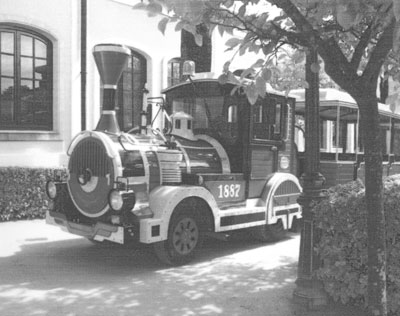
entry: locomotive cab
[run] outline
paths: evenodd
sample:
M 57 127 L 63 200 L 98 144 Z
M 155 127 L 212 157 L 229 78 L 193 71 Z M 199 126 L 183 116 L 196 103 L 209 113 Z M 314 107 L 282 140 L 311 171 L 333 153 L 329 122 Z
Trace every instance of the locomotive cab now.
M 165 90 L 167 111 L 173 116 L 177 113 L 186 113 L 193 117 L 192 127 L 194 138 L 208 136 L 218 142 L 225 152 L 229 165 L 227 173 L 242 174 L 246 180 L 246 198 L 252 198 L 260 196 L 266 178 L 277 172 L 289 173 L 294 174 L 296 167 L 294 156 L 296 151 L 293 142 L 293 117 L 295 100 L 291 98 L 272 90 L 264 98 L 260 99 L 252 106 L 248 101 L 246 95 L 238 90 L 233 95 L 231 90 L 236 89 L 234 84 L 221 85 L 216 78 L 206 78 L 202 75 L 201 79 L 185 82 Z

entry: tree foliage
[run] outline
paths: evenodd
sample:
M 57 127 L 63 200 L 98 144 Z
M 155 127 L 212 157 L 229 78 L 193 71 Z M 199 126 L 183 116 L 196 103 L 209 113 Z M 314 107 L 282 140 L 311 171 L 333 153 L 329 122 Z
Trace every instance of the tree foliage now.
M 243 71 L 236 84 L 243 85 L 249 100 L 252 104 L 265 93 L 265 84 L 271 82 L 276 71 L 276 64 L 282 57 L 282 51 L 287 47 L 303 50 L 305 54 L 316 51 L 322 59 L 325 71 L 334 82 L 353 97 L 359 106 L 361 127 L 365 149 L 366 175 L 365 179 L 367 214 L 368 244 L 368 304 L 373 315 L 387 315 L 386 305 L 385 222 L 383 209 L 382 158 L 381 144 L 379 140 L 379 124 L 378 103 L 376 93 L 379 77 L 384 70 L 395 80 L 400 80 L 399 62 L 400 38 L 400 0 L 196 0 L 149 0 L 148 4 L 140 4 L 135 8 L 146 8 L 150 15 L 160 15 L 159 30 L 164 32 L 168 24 L 172 23 L 176 31 L 184 29 L 192 33 L 195 37 L 197 44 L 201 45 L 202 37 L 196 31 L 196 24 L 208 24 L 210 32 L 218 31 L 221 35 L 227 33 L 232 37 L 226 42 L 227 49 L 235 50 L 236 54 L 241 55 L 251 52 L 265 55 Z M 235 79 L 230 70 L 229 60 L 225 65 L 220 80 Z M 319 62 L 311 65 L 311 71 L 320 72 Z M 250 74 L 254 80 L 249 82 L 244 79 Z M 398 99 L 396 95 L 389 98 L 394 102 Z
M 365 305 L 367 294 L 367 248 L 365 191 L 361 180 L 330 188 L 328 198 L 320 202 L 314 207 L 316 224 L 321 230 L 321 237 L 316 249 L 323 261 L 323 265 L 317 271 L 318 278 L 322 280 L 326 290 L 334 299 L 346 304 Z M 400 245 L 399 234 L 400 214 L 399 210 L 400 204 L 400 176 L 396 175 L 384 179 L 384 207 L 386 220 L 386 228 L 387 234 L 386 238 L 388 267 L 387 271 L 388 303 L 388 310 L 391 315 L 398 315 L 400 311 L 400 269 L 398 263 L 400 259 Z
M 331 55 L 331 48 L 337 55 L 335 65 L 346 64 L 353 74 L 351 79 L 348 75 L 347 81 L 340 78 L 349 69 L 328 69 L 328 73 L 336 83 L 343 87 L 348 87 L 348 81 L 352 81 L 355 75 L 365 72 L 365 76 L 371 76 L 371 72 L 379 75 L 383 63 L 394 79 L 400 79 L 398 64 L 398 58 L 395 53 L 399 40 L 391 41 L 400 36 L 399 12 L 400 0 L 321 0 L 286 0 L 282 1 L 250 0 L 235 1 L 231 0 L 150 0 L 148 4 L 141 3 L 135 6 L 137 9 L 146 8 L 150 16 L 160 15 L 159 30 L 164 33 L 169 23 L 176 31 L 185 30 L 192 33 L 198 45 L 202 45 L 202 36 L 196 31 L 196 25 L 204 24 L 209 26 L 210 34 L 217 30 L 220 35 L 228 34 L 232 37 L 226 42 L 227 50 L 234 50 L 238 56 L 251 52 L 265 55 L 244 71 L 238 83 L 247 86 L 246 92 L 252 100 L 263 93 L 261 82 L 268 82 L 274 84 L 276 88 L 286 90 L 287 82 L 281 84 L 270 79 L 279 76 L 279 62 L 286 61 L 288 45 L 307 53 L 307 48 L 316 45 L 320 47 L 319 53 L 325 61 L 326 55 Z M 390 41 L 390 45 L 385 44 L 385 50 L 379 55 L 381 49 L 375 50 L 379 41 Z M 258 80 L 258 84 L 242 80 L 250 75 Z M 378 64 L 368 62 L 372 59 L 381 58 L 381 54 L 384 58 Z M 224 67 L 224 76 L 231 76 L 229 67 Z M 393 43 L 395 43 L 393 53 L 385 58 Z M 314 65 L 313 70 L 319 71 L 319 65 Z M 377 75 L 371 78 L 372 82 L 377 81 Z M 294 81 L 294 87 L 298 87 L 300 82 Z M 390 36 L 384 36 L 385 29 Z M 299 86 L 307 87 L 307 82 Z M 391 100 L 396 103 L 396 99 L 392 96 Z M 298 65 L 304 60 L 298 59 Z

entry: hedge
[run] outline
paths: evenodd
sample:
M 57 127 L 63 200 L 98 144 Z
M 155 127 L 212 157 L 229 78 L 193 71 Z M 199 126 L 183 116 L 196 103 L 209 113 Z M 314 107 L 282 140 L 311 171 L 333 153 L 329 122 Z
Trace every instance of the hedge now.
M 347 184 L 334 187 L 329 189 L 327 199 L 323 200 L 314 207 L 316 224 L 321 233 L 321 238 L 316 247 L 317 252 L 322 260 L 322 267 L 316 271 L 316 275 L 323 282 L 326 292 L 335 300 L 347 304 L 366 306 L 367 292 L 367 268 L 368 264 L 367 249 L 367 215 L 364 185 L 360 182 L 352 182 Z M 400 315 L 400 186 L 400 175 L 395 175 L 387 178 L 384 182 L 384 208 L 386 223 L 387 267 L 387 289 L 388 309 L 391 315 Z
M 45 186 L 47 179 L 52 178 L 57 170 L 64 174 L 66 173 L 63 169 L 36 168 L 0 167 L 0 222 L 27 219 L 31 219 L 44 218 L 49 202 L 45 190 Z

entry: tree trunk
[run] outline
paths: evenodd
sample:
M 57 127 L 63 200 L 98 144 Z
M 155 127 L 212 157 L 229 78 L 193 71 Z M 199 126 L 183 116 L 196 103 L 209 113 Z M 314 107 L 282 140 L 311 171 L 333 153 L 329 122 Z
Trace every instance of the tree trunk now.
M 364 146 L 365 156 L 365 191 L 367 210 L 368 258 L 368 295 L 367 300 L 369 311 L 373 316 L 387 316 L 386 285 L 386 242 L 385 221 L 383 205 L 382 161 L 381 138 L 380 139 L 379 123 L 378 104 L 375 95 L 366 95 L 364 91 L 356 100 L 359 106 L 360 112 L 360 120 Z

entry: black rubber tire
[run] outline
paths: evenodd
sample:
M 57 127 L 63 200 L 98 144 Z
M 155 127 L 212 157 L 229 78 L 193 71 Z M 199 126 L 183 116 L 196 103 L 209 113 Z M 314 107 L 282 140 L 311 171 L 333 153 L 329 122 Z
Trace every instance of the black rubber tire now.
M 180 265 L 185 264 L 191 261 L 201 243 L 201 239 L 200 228 L 195 216 L 191 213 L 177 212 L 177 214 L 173 215 L 170 222 L 168 232 L 168 239 L 164 241 L 158 242 L 153 245 L 155 253 L 161 262 L 170 265 Z
M 259 226 L 251 229 L 252 236 L 257 240 L 263 242 L 276 242 L 281 240 L 285 238 L 287 233 L 287 232 L 283 227 L 282 221 L 278 221 L 276 224 Z

